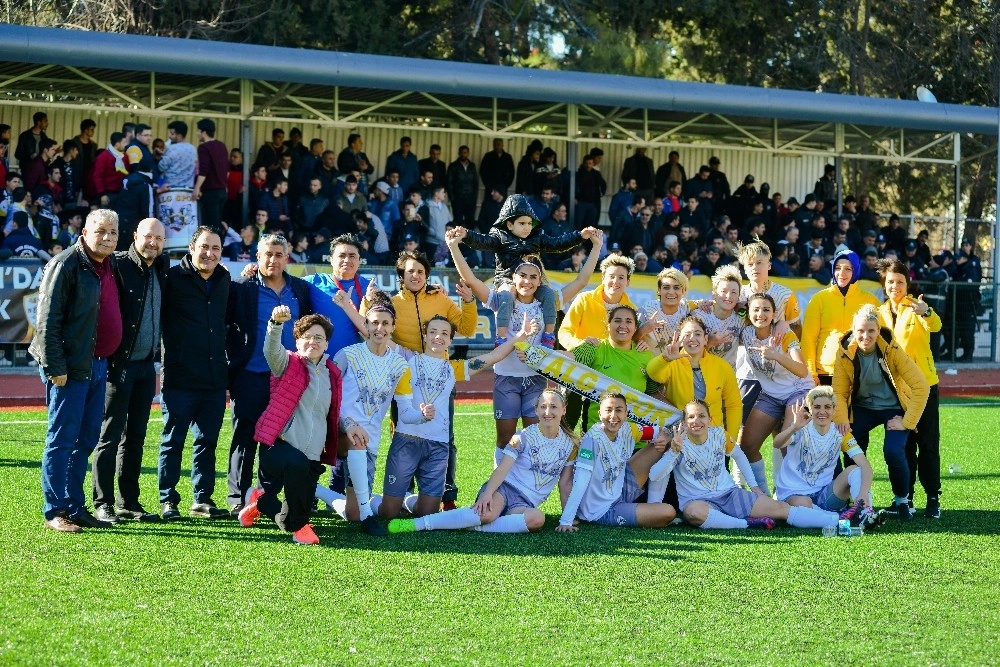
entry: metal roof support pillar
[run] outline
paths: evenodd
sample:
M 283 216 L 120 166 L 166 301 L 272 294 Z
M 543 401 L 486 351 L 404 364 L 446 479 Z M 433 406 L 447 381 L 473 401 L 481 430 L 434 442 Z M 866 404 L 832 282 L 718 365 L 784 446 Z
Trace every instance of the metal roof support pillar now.
M 246 187 L 249 182 L 251 158 L 253 150 L 253 127 L 249 117 L 253 111 L 254 96 L 253 91 L 253 81 L 246 79 L 241 79 L 239 83 L 240 87 L 240 113 L 241 117 L 240 134 L 240 144 L 244 155 L 243 164 L 243 182 Z M 246 217 L 249 207 L 249 188 L 245 187 L 242 196 L 242 209 Z M 236 228 L 240 230 L 247 217 L 245 219 L 235 222 Z M 230 227 L 234 226 L 234 221 L 229 221 Z
M 844 125 L 840 123 L 835 125 L 835 149 L 836 153 L 835 162 L 835 176 L 837 183 L 837 212 L 838 218 L 843 212 L 843 186 L 844 182 L 843 175 L 843 154 L 845 150 Z
M 575 199 L 576 187 L 576 170 L 581 161 L 579 152 L 578 135 L 578 108 L 576 104 L 566 104 L 567 136 L 568 140 L 567 145 L 566 164 L 565 168 L 570 170 L 570 178 L 568 198 L 569 202 L 563 202 L 567 205 L 568 213 L 568 220 L 575 224 L 575 215 L 576 203 Z
M 954 188 L 955 186 L 954 201 L 954 233 L 953 246 L 956 250 L 960 248 L 960 240 L 964 233 L 964 224 L 960 231 L 961 216 L 961 135 L 954 132 L 953 137 Z

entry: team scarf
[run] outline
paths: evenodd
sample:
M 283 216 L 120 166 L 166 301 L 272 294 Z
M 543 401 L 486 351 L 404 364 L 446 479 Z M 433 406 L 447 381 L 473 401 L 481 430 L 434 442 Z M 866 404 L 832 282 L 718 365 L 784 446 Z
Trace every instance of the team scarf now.
M 128 175 L 128 170 L 125 164 L 125 154 L 115 149 L 113 144 L 108 144 L 107 149 L 115 159 L 115 171 L 124 174 Z
M 643 426 L 666 427 L 680 420 L 682 416 L 680 410 L 666 402 L 658 400 L 608 377 L 572 358 L 544 347 L 519 342 L 514 345 L 526 355 L 524 363 L 539 374 L 586 399 L 597 402 L 601 394 L 606 392 L 619 393 L 626 397 L 627 413 L 628 419 Z

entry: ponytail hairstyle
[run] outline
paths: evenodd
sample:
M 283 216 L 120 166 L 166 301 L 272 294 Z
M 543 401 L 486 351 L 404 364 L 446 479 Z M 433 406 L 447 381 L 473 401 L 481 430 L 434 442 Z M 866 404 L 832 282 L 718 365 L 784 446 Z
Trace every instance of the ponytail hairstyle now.
M 540 285 L 549 285 L 549 283 L 543 264 L 539 256 L 535 254 L 527 254 L 522 256 L 519 262 L 515 266 L 512 271 L 512 274 L 516 272 L 518 268 L 524 264 L 530 264 L 539 270 L 540 278 Z
M 535 407 L 537 412 L 541 404 L 543 398 L 546 394 L 557 396 L 564 408 L 567 406 L 567 400 L 565 394 L 559 389 L 550 387 L 542 391 L 536 401 Z M 580 436 L 567 424 L 565 414 L 560 421 L 560 430 L 570 439 L 574 446 L 578 446 L 581 440 Z
M 394 325 L 396 321 L 396 313 L 388 296 L 382 290 L 375 290 L 368 298 L 370 305 L 367 311 L 368 313 L 375 312 L 385 312 L 389 313 Z

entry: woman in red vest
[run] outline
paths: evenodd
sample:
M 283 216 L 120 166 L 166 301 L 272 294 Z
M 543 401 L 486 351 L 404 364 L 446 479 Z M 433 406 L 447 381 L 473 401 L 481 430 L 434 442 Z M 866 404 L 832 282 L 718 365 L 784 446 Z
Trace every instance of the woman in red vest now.
M 284 500 L 259 488 L 250 488 L 244 509 L 238 514 L 241 525 L 249 528 L 261 514 L 267 515 L 284 531 L 293 533 L 293 541 L 302 544 L 319 544 L 319 540 L 308 520 L 314 504 L 316 484 L 326 465 L 336 465 L 338 428 L 342 388 L 341 372 L 325 352 L 334 328 L 327 317 L 316 314 L 306 315 L 295 322 L 293 330 L 297 351 L 289 352 L 281 344 L 281 334 L 284 324 L 292 318 L 288 306 L 276 306 L 272 312 L 265 335 L 264 354 L 272 373 L 270 402 L 257 423 L 254 437 L 261 444 L 259 477 L 262 487 L 284 489 Z

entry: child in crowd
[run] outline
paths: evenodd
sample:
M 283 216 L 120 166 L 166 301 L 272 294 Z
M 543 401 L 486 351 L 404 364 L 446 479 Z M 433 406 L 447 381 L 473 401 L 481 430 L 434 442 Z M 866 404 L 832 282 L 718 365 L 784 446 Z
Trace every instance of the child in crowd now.
M 745 455 L 720 426 L 713 426 L 708 407 L 703 400 L 693 399 L 684 406 L 684 420 L 674 428 L 670 449 L 651 467 L 650 480 L 662 480 L 673 470 L 676 483 L 680 508 L 686 521 L 699 528 L 739 529 L 752 528 L 773 529 L 776 519 L 784 520 L 790 525 L 801 528 L 835 526 L 839 519 L 838 514 L 813 507 L 795 506 L 769 498 L 755 484 L 750 492 L 738 486 L 726 469 L 725 456 L 731 456 L 748 480 L 753 478 Z
M 785 448 L 787 452 L 780 469 L 775 475 L 776 498 L 793 506 L 817 507 L 824 510 L 840 512 L 840 518 L 852 520 L 852 524 L 872 528 L 881 524 L 886 516 L 885 510 L 875 512 L 872 505 L 871 490 L 873 476 L 872 467 L 851 433 L 842 434 L 831 425 L 837 399 L 831 386 L 817 386 L 810 390 L 804 400 L 795 404 L 791 422 L 774 440 L 775 448 Z M 855 462 L 834 478 L 838 457 L 843 452 Z
M 625 397 L 621 394 L 607 392 L 600 397 L 599 422 L 589 429 L 580 444 L 571 492 L 565 504 L 557 532 L 576 532 L 575 518 L 607 526 L 666 527 L 676 516 L 675 508 L 666 503 L 635 503 L 649 475 L 650 467 L 660 458 L 668 443 L 665 429 L 654 435 L 654 427 L 639 427 L 627 421 L 627 406 Z M 640 440 L 653 440 L 653 446 L 645 447 L 634 453 L 636 442 Z
M 515 194 L 507 198 L 495 223 L 488 234 L 467 230 L 463 227 L 457 227 L 454 233 L 472 249 L 494 251 L 496 271 L 494 286 L 501 298 L 496 321 L 498 339 L 505 339 L 512 319 L 513 299 L 511 286 L 515 267 L 520 264 L 523 256 L 533 254 L 564 252 L 579 244 L 581 240 L 592 238 L 597 231 L 593 226 L 556 237 L 545 236 L 538 228 L 539 221 L 527 198 L 522 195 Z M 555 342 L 556 298 L 554 291 L 547 286 L 540 286 L 537 297 L 542 305 L 544 324 L 541 344 L 551 348 Z
M 546 389 L 539 395 L 535 409 L 540 419 L 539 423 L 528 426 L 514 436 L 503 450 L 502 460 L 482 488 L 475 504 L 470 508 L 460 508 L 413 519 L 393 519 L 389 524 L 390 533 L 451 529 L 470 529 L 486 532 L 521 533 L 538 531 L 544 526 L 545 516 L 539 509 L 558 482 L 564 504 L 569 491 L 579 438 L 562 422 L 566 411 L 565 397 L 556 389 Z

